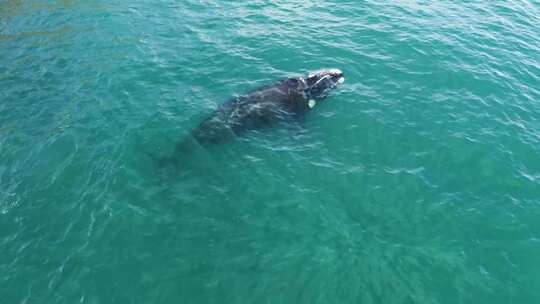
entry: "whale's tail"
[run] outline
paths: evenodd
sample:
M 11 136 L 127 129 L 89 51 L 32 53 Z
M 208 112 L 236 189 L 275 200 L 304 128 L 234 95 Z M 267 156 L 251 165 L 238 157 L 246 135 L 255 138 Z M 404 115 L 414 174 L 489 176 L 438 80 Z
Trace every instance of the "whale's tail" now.
M 165 156 L 154 154 L 155 153 L 145 152 L 146 155 L 151 161 L 154 165 L 161 169 L 170 166 L 174 164 L 174 159 L 170 156 Z
M 167 167 L 177 167 L 182 159 L 186 156 L 190 155 L 196 150 L 197 146 L 196 142 L 192 139 L 187 139 L 177 144 L 174 150 L 171 154 L 167 155 L 158 155 L 151 153 L 146 153 L 149 158 L 161 169 Z

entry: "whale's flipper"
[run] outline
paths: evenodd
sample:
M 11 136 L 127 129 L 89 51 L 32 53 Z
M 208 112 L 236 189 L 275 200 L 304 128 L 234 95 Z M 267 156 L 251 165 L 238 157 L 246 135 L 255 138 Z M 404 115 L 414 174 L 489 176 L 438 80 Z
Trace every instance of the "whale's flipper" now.
M 164 168 L 166 167 L 174 164 L 173 159 L 170 157 L 164 156 L 160 156 L 147 152 L 146 155 L 151 161 L 153 164 L 158 165 L 156 166 L 160 168 Z

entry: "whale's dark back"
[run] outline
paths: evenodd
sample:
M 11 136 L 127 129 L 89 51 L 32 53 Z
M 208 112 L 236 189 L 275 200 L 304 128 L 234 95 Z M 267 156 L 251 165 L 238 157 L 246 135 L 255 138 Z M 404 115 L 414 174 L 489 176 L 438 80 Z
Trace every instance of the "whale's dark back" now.
M 217 144 L 229 141 L 237 136 L 240 136 L 248 130 L 255 130 L 269 127 L 282 120 L 287 119 L 293 119 L 302 115 L 309 109 L 306 96 L 299 86 L 301 85 L 298 79 L 287 79 L 276 83 L 272 85 L 263 87 L 241 96 L 235 98 L 223 104 L 208 117 L 199 124 L 191 133 L 192 138 L 202 145 L 209 144 Z

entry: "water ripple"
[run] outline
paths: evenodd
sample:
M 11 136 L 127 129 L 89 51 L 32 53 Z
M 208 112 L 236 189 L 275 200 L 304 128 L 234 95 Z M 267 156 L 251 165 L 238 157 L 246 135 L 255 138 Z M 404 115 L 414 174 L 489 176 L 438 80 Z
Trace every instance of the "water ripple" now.
M 174 302 L 203 303 L 288 302 L 304 303 L 365 302 L 390 303 L 536 303 L 540 298 L 536 269 L 539 262 L 540 168 L 540 37 L 536 28 L 540 21 L 540 6 L 533 1 L 480 3 L 404 1 L 259 1 L 233 2 L 189 1 L 82 3 L 63 1 L 52 3 L 4 1 L 0 6 L 0 197 L 0 293 L 8 303 L 49 302 L 53 303 Z M 337 67 L 345 71 L 347 82 L 307 116 L 301 126 L 283 126 L 251 133 L 227 145 L 197 148 L 193 153 L 179 156 L 177 167 L 161 168 L 150 155 L 168 155 L 199 121 L 227 99 L 280 79 L 323 67 Z

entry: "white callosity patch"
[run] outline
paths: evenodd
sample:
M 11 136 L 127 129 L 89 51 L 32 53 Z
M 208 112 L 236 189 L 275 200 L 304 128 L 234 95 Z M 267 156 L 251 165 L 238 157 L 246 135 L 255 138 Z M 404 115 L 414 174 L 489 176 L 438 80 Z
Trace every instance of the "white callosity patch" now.
M 326 74 L 334 74 L 332 75 L 338 74 L 342 74 L 342 71 L 338 69 L 334 68 L 330 69 L 324 69 L 313 72 L 311 72 L 308 76 L 308 78 L 310 78 L 317 75 Z
M 308 104 L 309 108 L 313 108 L 316 104 L 316 101 L 314 99 L 310 99 L 308 102 Z
M 340 79 L 339 77 L 338 83 L 340 83 L 340 84 L 344 82 L 345 80 L 344 76 L 343 78 L 342 76 Z
M 326 70 L 329 74 L 342 74 L 342 71 L 338 69 L 332 68 L 334 69 L 330 69 Z

